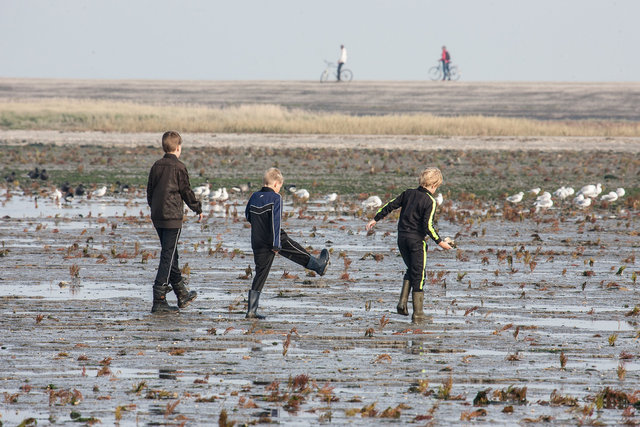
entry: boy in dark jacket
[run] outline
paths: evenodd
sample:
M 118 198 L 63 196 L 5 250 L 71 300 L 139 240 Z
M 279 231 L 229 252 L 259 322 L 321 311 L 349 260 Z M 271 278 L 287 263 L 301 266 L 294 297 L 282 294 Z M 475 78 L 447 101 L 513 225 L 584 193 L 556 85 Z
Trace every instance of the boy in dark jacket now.
M 153 288 L 153 304 L 151 312 L 176 312 L 185 307 L 196 298 L 197 292 L 188 290 L 179 268 L 177 246 L 182 227 L 184 203 L 199 216 L 198 222 L 202 221 L 202 207 L 190 187 L 189 176 L 185 165 L 180 161 L 182 138 L 176 131 L 168 131 L 163 134 L 162 144 L 165 154 L 163 158 L 155 162 L 150 171 L 147 186 L 147 200 L 151 210 L 151 218 L 160 240 L 161 250 L 159 265 Z M 178 299 L 178 307 L 169 306 L 166 300 L 166 295 L 172 288 Z
M 248 295 L 248 310 L 245 318 L 253 318 L 264 319 L 265 317 L 256 312 L 259 302 L 260 294 L 269 272 L 276 253 L 322 276 L 326 271 L 329 260 L 329 253 L 328 249 L 323 249 L 318 258 L 313 257 L 299 244 L 290 238 L 285 231 L 281 229 L 282 205 L 282 199 L 279 192 L 283 184 L 283 176 L 277 168 L 269 168 L 263 178 L 263 187 L 258 191 L 252 194 L 245 210 L 246 219 L 251 223 L 251 243 L 256 267 L 251 289 Z
M 407 270 L 405 274 L 399 303 L 397 307 L 397 313 L 408 316 L 407 306 L 410 287 L 412 291 L 413 314 L 412 323 L 423 323 L 429 320 L 423 311 L 423 303 L 424 297 L 423 290 L 427 253 L 427 244 L 425 239 L 428 234 L 441 248 L 448 250 L 452 247 L 440 238 L 433 225 L 433 221 L 437 205 L 433 195 L 443 180 L 441 172 L 438 168 L 427 168 L 420 175 L 418 188 L 405 190 L 401 195 L 393 199 L 379 209 L 374 218 L 367 224 L 366 229 L 370 230 L 380 220 L 397 208 L 402 208 L 398 224 L 398 246 Z

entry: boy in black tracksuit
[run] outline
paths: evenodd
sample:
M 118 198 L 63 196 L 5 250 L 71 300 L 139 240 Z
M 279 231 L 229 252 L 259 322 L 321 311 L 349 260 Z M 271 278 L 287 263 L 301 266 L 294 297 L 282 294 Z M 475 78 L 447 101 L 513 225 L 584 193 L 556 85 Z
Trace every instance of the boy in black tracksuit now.
M 150 171 L 147 186 L 147 200 L 151 210 L 151 218 L 160 240 L 161 250 L 159 265 L 153 288 L 153 300 L 152 313 L 161 312 L 178 312 L 178 308 L 167 304 L 166 293 L 173 289 L 177 297 L 179 308 L 184 308 L 197 297 L 196 291 L 189 291 L 179 269 L 177 246 L 182 226 L 184 203 L 199 216 L 198 222 L 202 219 L 202 211 L 201 202 L 197 200 L 191 188 L 186 167 L 180 160 L 182 138 L 176 131 L 168 131 L 163 134 L 162 145 L 165 153 L 164 157 L 154 163 Z
M 265 317 L 257 313 L 260 295 L 276 253 L 277 253 L 306 268 L 315 272 L 321 276 L 325 273 L 329 260 L 329 252 L 324 248 L 318 258 L 311 256 L 303 247 L 293 240 L 281 229 L 282 199 L 279 192 L 283 184 L 283 176 L 277 168 L 270 168 L 264 175 L 262 188 L 251 196 L 245 210 L 246 219 L 251 223 L 251 243 L 256 266 L 252 286 L 248 296 L 248 310 L 245 318 L 253 318 L 264 319 Z
M 416 189 L 409 189 L 380 208 L 373 219 L 367 224 L 366 229 L 370 230 L 376 223 L 397 208 L 402 208 L 398 225 L 398 246 L 407 270 L 404 276 L 403 285 L 397 311 L 400 315 L 408 315 L 407 307 L 409 288 L 412 289 L 413 316 L 412 323 L 423 323 L 428 320 L 423 311 L 423 299 L 424 272 L 426 265 L 427 250 L 426 235 L 430 237 L 441 247 L 446 250 L 451 249 L 451 246 L 440 238 L 433 225 L 433 221 L 437 204 L 433 196 L 434 192 L 443 183 L 442 174 L 438 168 L 427 168 L 422 172 L 419 180 L 420 186 Z

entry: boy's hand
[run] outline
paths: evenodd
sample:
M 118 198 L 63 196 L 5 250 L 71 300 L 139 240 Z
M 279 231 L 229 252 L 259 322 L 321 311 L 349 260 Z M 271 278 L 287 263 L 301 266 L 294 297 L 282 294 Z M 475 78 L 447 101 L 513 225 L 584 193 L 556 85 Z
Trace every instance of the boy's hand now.
M 200 223 L 203 219 L 203 213 L 199 213 L 201 214 L 198 214 L 198 218 L 197 223 Z
M 375 226 L 377 222 L 375 220 L 371 220 L 365 227 L 367 231 L 369 231 Z
M 452 245 L 451 247 L 447 242 L 443 241 L 441 241 L 438 245 L 443 249 L 448 250 L 452 249 Z

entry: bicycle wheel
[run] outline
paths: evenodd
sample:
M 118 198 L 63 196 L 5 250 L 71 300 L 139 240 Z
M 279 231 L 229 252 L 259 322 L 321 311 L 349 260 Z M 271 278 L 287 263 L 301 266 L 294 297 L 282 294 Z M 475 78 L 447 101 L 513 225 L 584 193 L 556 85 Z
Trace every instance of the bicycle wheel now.
M 440 67 L 438 66 L 432 66 L 428 71 L 428 75 L 430 79 L 434 81 L 443 79 L 442 78 L 442 71 Z
M 353 74 L 351 70 L 347 69 L 342 69 L 341 72 L 341 81 L 345 81 L 348 82 L 352 81 L 353 77 Z
M 327 82 L 329 78 L 329 74 L 330 74 L 328 69 L 325 69 L 322 73 L 320 78 L 320 82 L 322 83 Z
M 449 76 L 450 80 L 456 81 L 460 79 L 461 75 L 461 74 L 459 71 L 457 66 L 453 65 L 449 67 Z

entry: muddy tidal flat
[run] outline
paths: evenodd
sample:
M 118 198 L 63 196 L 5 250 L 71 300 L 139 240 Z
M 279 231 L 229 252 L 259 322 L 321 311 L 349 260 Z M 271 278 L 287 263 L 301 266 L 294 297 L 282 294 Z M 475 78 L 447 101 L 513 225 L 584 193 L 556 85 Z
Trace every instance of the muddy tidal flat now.
M 189 169 L 192 186 L 211 184 L 211 189 L 228 188 L 228 201 L 204 200 L 206 219 L 200 224 L 187 212 L 180 243 L 180 264 L 199 298 L 177 315 L 151 315 L 151 288 L 158 262 L 159 243 L 150 220 L 144 192 L 149 168 L 161 155 L 160 134 L 0 130 L 0 426 L 58 425 L 74 422 L 86 425 L 347 425 L 615 425 L 640 423 L 640 165 L 639 138 L 455 138 L 390 136 L 186 134 L 182 159 Z M 227 82 L 83 81 L 0 79 L 0 99 L 82 98 L 220 106 L 259 103 L 358 115 L 424 112 L 446 115 L 475 115 L 555 119 L 638 120 L 638 84 L 487 83 L 355 82 L 348 86 L 310 82 Z M 415 185 L 418 172 L 427 165 L 439 166 L 445 176 L 437 225 L 441 235 L 454 238 L 458 248 L 445 252 L 429 244 L 425 288 L 425 310 L 433 322 L 419 326 L 395 312 L 404 268 L 396 246 L 396 216 L 390 215 L 369 235 L 363 227 L 376 211 L 362 204 L 374 194 L 384 201 Z M 283 170 L 286 183 L 310 190 L 309 200 L 296 200 L 285 191 L 284 229 L 314 254 L 326 246 L 332 252 L 328 273 L 320 278 L 277 256 L 259 304 L 266 321 L 245 320 L 253 262 L 244 210 L 250 192 L 258 189 L 263 171 L 274 164 Z M 552 196 L 553 206 L 537 209 L 531 189 L 546 191 L 602 183 L 603 195 L 624 187 L 625 193 L 614 202 L 593 198 L 590 206 L 578 207 L 571 197 Z M 55 189 L 85 185 L 86 195 L 55 199 Z M 28 177 L 37 168 L 47 170 L 47 179 Z M 523 191 L 523 201 L 511 204 L 506 197 Z M 232 187 L 251 184 L 249 192 L 234 192 Z M 104 185 L 105 196 L 87 196 Z
M 248 195 L 234 194 L 226 203 L 206 202 L 207 220 L 200 225 L 189 215 L 181 236 L 180 260 L 199 299 L 178 315 L 150 315 L 151 286 L 157 264 L 158 244 L 141 188 L 63 203 L 5 187 L 0 208 L 0 329 L 0 387 L 3 399 L 0 422 L 8 426 L 35 419 L 39 425 L 67 423 L 202 425 L 225 421 L 239 425 L 260 423 L 369 425 L 373 423 L 460 424 L 507 424 L 549 422 L 556 425 L 590 423 L 618 424 L 638 421 L 640 370 L 638 346 L 640 298 L 637 281 L 640 219 L 636 205 L 623 203 L 583 210 L 559 202 L 554 209 L 533 212 L 530 198 L 516 208 L 498 200 L 446 199 L 439 211 L 440 234 L 457 238 L 458 249 L 446 252 L 429 247 L 425 310 L 434 323 L 418 326 L 394 312 L 404 267 L 396 247 L 395 219 L 382 221 L 374 234 L 368 236 L 363 227 L 369 215 L 356 195 L 346 195 L 329 204 L 317 193 L 304 203 L 286 196 L 284 229 L 313 252 L 327 246 L 332 252 L 331 265 L 325 277 L 313 277 L 283 258 L 276 258 L 260 302 L 265 321 L 244 320 L 253 264 L 243 211 Z

